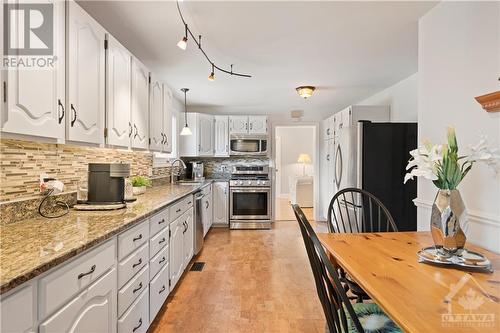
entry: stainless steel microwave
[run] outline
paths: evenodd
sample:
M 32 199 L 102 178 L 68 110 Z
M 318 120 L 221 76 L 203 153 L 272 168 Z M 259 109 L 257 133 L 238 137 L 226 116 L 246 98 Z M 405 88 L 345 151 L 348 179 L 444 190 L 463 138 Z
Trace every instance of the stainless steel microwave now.
M 267 155 L 268 147 L 268 137 L 266 136 L 235 135 L 231 135 L 230 140 L 230 155 Z

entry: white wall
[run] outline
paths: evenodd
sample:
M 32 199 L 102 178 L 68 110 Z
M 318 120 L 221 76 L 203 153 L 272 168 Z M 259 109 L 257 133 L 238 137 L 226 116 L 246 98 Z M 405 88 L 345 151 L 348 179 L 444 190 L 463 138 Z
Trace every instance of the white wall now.
M 285 195 L 289 194 L 289 177 L 295 175 L 302 175 L 303 169 L 303 165 L 297 162 L 298 158 L 301 153 L 307 153 L 311 158 L 312 163 L 306 166 L 306 174 L 313 175 L 314 173 L 314 168 L 313 163 L 315 155 L 315 145 L 314 141 L 315 137 L 315 128 L 313 127 L 293 126 L 295 127 L 276 127 L 276 137 L 281 137 L 281 189 L 277 190 L 277 195 Z
M 445 142 L 446 126 L 451 125 L 456 127 L 459 145 L 462 153 L 468 145 L 477 142 L 479 134 L 486 134 L 495 146 L 500 148 L 500 113 L 492 114 L 485 112 L 473 97 L 500 90 L 498 78 L 500 74 L 500 2 L 441 2 L 421 19 L 419 25 L 419 73 L 418 102 L 419 140 L 428 139 L 434 142 Z M 476 165 L 459 187 L 469 213 L 469 224 L 466 233 L 469 241 L 500 253 L 500 176 L 495 174 L 484 165 Z M 420 230 L 428 230 L 431 205 L 437 190 L 428 180 L 418 180 L 418 222 Z
M 417 105 L 418 97 L 418 72 L 417 72 L 392 86 L 369 97 L 357 103 L 357 105 L 389 105 L 391 108 L 391 122 L 416 122 L 418 117 L 418 109 Z

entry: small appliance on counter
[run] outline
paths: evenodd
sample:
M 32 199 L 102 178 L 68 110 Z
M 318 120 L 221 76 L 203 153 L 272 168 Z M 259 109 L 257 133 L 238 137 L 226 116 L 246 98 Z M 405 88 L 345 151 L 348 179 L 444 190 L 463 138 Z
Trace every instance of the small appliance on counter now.
M 89 163 L 88 170 L 88 196 L 86 202 L 80 202 L 73 207 L 78 210 L 106 210 L 117 209 L 126 207 L 125 200 L 125 179 L 130 176 L 130 165 L 121 163 Z
M 202 181 L 205 179 L 203 175 L 204 173 L 204 164 L 201 162 L 188 162 L 186 166 L 186 179 L 187 179 L 195 181 Z

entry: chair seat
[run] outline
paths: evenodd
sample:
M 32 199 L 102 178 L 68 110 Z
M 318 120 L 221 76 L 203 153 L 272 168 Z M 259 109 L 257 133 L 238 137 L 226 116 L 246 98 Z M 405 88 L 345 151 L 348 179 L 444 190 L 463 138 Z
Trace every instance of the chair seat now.
M 366 333 L 401 333 L 403 332 L 383 311 L 377 304 L 373 303 L 357 303 L 352 305 L 355 312 L 358 317 L 361 324 Z M 357 331 L 349 317 L 348 318 L 348 333 L 357 333 Z

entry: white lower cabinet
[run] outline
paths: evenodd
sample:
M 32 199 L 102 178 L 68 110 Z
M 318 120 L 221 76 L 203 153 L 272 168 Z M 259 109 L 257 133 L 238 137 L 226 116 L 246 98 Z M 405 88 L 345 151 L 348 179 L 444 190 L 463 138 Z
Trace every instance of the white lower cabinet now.
M 39 326 L 39 333 L 80 332 L 84 333 L 93 332 L 116 332 L 116 269 L 114 268 L 89 287 L 79 294 Z
M 154 277 L 168 262 L 169 252 L 168 247 L 164 247 L 161 251 L 150 260 L 150 277 Z
M 184 267 L 184 258 L 183 254 L 184 250 L 184 232 L 185 226 L 183 223 L 184 221 L 181 216 L 175 220 L 170 224 L 170 243 L 169 247 L 170 269 L 170 277 L 171 291 L 175 286 L 183 273 Z
M 25 332 L 35 332 L 36 306 L 36 292 L 33 284 L 26 285 L 19 290 L 6 297 L 2 297 L 0 305 L 0 332 L 10 333 Z
M 213 208 L 213 224 L 221 226 L 228 226 L 229 224 L 229 183 L 225 181 L 215 182 L 213 184 L 212 198 Z
M 163 267 L 159 273 L 151 280 L 149 292 L 150 292 L 150 322 L 152 322 L 166 300 L 170 290 L 169 287 L 169 264 Z
M 123 286 L 127 282 L 146 265 L 148 264 L 149 258 L 149 244 L 147 243 L 133 253 L 128 257 L 121 261 L 118 265 L 118 283 L 119 287 Z
M 147 287 L 138 298 L 124 314 L 118 321 L 118 333 L 142 333 L 146 332 L 149 326 L 149 287 Z M 100 331 L 95 332 L 105 332 L 105 330 Z
M 184 246 L 183 244 L 184 258 L 184 268 L 187 267 L 194 254 L 194 211 L 191 207 L 184 215 L 183 221 L 185 221 L 184 240 L 183 238 Z
M 147 288 L 149 281 L 149 266 L 145 266 L 141 271 L 124 286 L 118 291 L 118 315 L 121 316 L 125 311 L 140 294 Z

